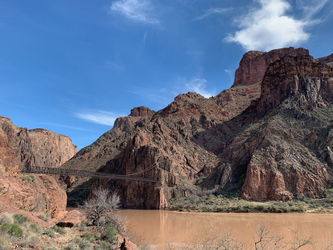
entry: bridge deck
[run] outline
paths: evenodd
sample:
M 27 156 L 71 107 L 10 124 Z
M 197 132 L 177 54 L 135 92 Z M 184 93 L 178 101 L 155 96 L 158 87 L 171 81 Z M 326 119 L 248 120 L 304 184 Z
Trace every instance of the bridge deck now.
M 84 177 L 101 178 L 113 179 L 126 180 L 134 180 L 141 181 L 154 182 L 158 182 L 158 180 L 149 178 L 135 176 L 119 175 L 95 172 L 82 170 L 72 169 L 51 168 L 32 166 L 34 167 L 29 167 L 21 171 L 23 173 L 35 173 L 53 175 L 71 175 Z

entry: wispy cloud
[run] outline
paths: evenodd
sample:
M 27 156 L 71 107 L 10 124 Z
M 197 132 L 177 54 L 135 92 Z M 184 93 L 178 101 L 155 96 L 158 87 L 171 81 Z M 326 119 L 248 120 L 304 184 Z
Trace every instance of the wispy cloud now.
M 285 0 L 255 0 L 260 3 L 260 8 L 251 9 L 247 15 L 237 18 L 236 21 L 241 29 L 232 35 L 228 35 L 224 40 L 228 42 L 235 42 L 240 44 L 247 50 L 262 50 L 267 51 L 273 49 L 289 46 L 294 46 L 308 40 L 311 35 L 305 32 L 305 28 L 311 25 L 318 23 L 318 20 L 312 20 L 313 15 L 326 4 L 327 0 L 318 1 L 316 7 L 313 7 L 313 12 L 305 18 L 299 20 L 291 16 L 287 16 L 287 12 L 293 7 Z
M 148 34 L 146 30 L 143 37 L 143 44 L 147 43 L 146 42 L 147 36 Z
M 187 91 L 195 92 L 205 97 L 206 98 L 208 98 L 216 95 L 216 91 L 210 91 L 206 90 L 207 84 L 207 80 L 200 78 L 195 77 L 190 80 L 189 80 L 186 78 L 182 78 L 178 77 L 176 81 L 178 86 L 184 90 L 186 90 L 181 92 L 189 92 Z
M 88 129 L 77 127 L 60 124 L 47 122 L 42 122 L 39 124 L 41 124 L 54 127 L 58 127 L 70 129 L 74 130 L 83 131 L 91 132 L 95 132 L 97 131 L 93 131 Z
M 88 110 L 90 111 L 85 111 L 80 113 L 76 113 L 75 116 L 81 119 L 91 122 L 95 123 L 109 126 L 113 126 L 116 119 L 118 117 L 124 115 L 118 115 L 114 113 L 105 111 L 97 110 Z
M 206 12 L 202 15 L 194 19 L 195 20 L 201 20 L 213 14 L 222 14 L 228 11 L 232 10 L 232 8 L 213 8 L 206 10 Z
M 154 16 L 154 8 L 149 0 L 117 0 L 119 1 L 114 1 L 111 6 L 111 11 L 119 12 L 120 13 L 127 18 L 134 21 L 151 24 L 158 24 L 159 22 Z
M 323 9 L 323 7 L 330 1 L 328 0 L 297 0 L 296 3 L 303 11 L 305 15 L 305 19 L 310 19 L 314 17 L 319 11 Z

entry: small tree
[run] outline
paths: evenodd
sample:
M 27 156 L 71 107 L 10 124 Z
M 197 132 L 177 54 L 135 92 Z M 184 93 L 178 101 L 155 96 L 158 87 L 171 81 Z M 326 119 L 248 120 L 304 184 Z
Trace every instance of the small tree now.
M 120 202 L 120 196 L 115 192 L 111 194 L 108 189 L 103 189 L 100 187 L 93 192 L 93 198 L 85 201 L 83 207 L 86 211 L 87 219 L 92 222 L 93 225 L 98 226 L 103 226 L 107 224 L 112 224 L 116 221 L 113 221 L 114 215 L 114 211 L 118 209 Z

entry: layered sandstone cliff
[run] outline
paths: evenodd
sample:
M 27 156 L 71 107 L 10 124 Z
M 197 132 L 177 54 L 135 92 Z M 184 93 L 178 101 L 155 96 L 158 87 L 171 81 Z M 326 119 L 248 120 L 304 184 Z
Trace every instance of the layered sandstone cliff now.
M 4 131 L 8 138 L 8 142 L 14 152 L 14 154 L 19 165 L 24 166 L 35 166 L 56 168 L 59 167 L 73 156 L 74 156 L 77 151 L 77 147 L 73 145 L 71 139 L 66 136 L 54 133 L 45 129 L 30 129 L 18 127 L 13 124 L 10 119 L 4 117 L 0 117 L 0 128 Z
M 280 59 L 286 55 L 294 56 L 309 55 L 309 50 L 301 48 L 295 49 L 292 47 L 289 48 L 279 49 L 273 50 L 269 52 L 251 51 L 245 53 L 241 61 L 240 60 L 239 68 L 236 70 L 234 84 L 231 86 L 234 87 L 241 85 L 250 85 L 255 84 L 262 81 L 263 77 L 268 66 L 275 61 Z

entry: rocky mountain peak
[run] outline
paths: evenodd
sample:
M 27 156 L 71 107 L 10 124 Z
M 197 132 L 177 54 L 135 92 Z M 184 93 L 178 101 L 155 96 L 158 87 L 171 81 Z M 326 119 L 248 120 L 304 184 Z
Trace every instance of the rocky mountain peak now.
M 315 60 L 319 62 L 327 63 L 331 66 L 333 66 L 333 52 L 331 55 L 324 57 L 322 57 Z
M 130 116 L 134 117 L 138 117 L 147 116 L 151 114 L 153 114 L 156 112 L 152 110 L 147 107 L 141 106 L 140 107 L 136 107 L 131 110 Z
M 231 86 L 234 87 L 241 85 L 251 85 L 256 83 L 261 82 L 267 68 L 270 64 L 286 55 L 292 56 L 309 55 L 309 50 L 302 48 L 295 49 L 292 47 L 288 48 L 277 49 L 267 52 L 254 51 L 250 51 L 244 54 L 242 60 L 240 61 L 239 68 L 236 70 L 234 84 Z
M 3 116 L 0 116 L 0 121 L 3 121 L 12 123 L 11 119 L 8 118 Z

